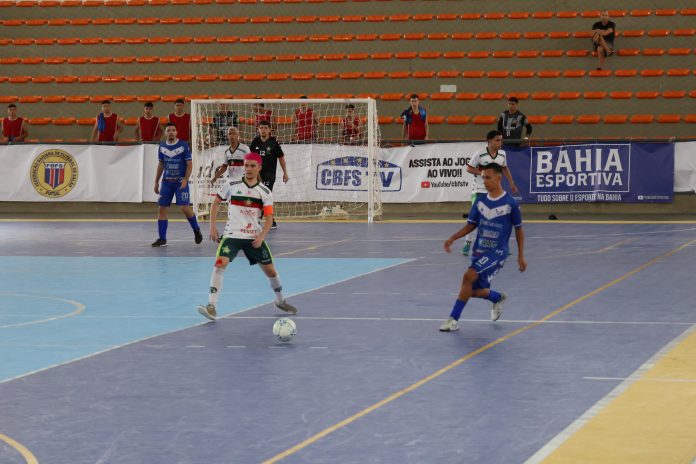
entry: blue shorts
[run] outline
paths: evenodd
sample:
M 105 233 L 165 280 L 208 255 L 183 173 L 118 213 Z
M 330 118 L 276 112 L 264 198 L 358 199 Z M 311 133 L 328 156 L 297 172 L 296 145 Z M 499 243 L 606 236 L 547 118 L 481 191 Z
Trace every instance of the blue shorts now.
M 478 278 L 472 286 L 473 290 L 490 288 L 491 282 L 497 273 L 503 268 L 507 254 L 501 256 L 496 253 L 486 253 L 484 254 L 476 255 L 472 257 L 472 261 L 470 267 L 474 269 L 478 274 Z
M 182 189 L 180 181 L 162 181 L 160 188 L 160 192 L 157 205 L 167 207 L 171 206 L 173 197 L 176 196 L 176 204 L 182 206 L 190 206 L 190 200 L 189 185 Z

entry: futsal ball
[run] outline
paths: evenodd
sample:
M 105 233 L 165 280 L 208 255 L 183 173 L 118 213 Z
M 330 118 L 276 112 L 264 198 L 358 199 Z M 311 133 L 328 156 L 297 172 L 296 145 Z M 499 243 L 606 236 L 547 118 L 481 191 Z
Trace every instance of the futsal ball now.
M 297 332 L 297 328 L 295 322 L 288 318 L 280 318 L 274 323 L 273 328 L 273 333 L 276 337 L 276 338 L 282 342 L 289 342 L 294 337 Z

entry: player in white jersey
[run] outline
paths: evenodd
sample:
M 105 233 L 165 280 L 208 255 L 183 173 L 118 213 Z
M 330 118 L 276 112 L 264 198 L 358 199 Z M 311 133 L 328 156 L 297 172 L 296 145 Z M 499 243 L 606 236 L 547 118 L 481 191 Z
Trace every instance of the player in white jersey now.
M 227 170 L 229 178 L 237 180 L 244 176 L 244 156 L 251 151 L 248 146 L 240 142 L 239 135 L 239 131 L 236 127 L 230 126 L 227 130 L 227 138 L 230 144 L 225 150 L 223 156 L 225 163 L 218 168 L 211 180 L 211 184 L 215 185 L 216 182 Z
M 473 206 L 479 196 L 486 194 L 486 189 L 483 183 L 481 173 L 482 167 L 488 164 L 493 163 L 499 164 L 503 169 L 503 173 L 510 185 L 512 193 L 517 193 L 518 191 L 507 165 L 506 153 L 501 149 L 503 142 L 502 133 L 496 130 L 493 130 L 487 133 L 487 148 L 476 152 L 471 158 L 467 166 L 467 172 L 474 175 L 474 183 L 471 200 Z M 474 230 L 465 237 L 465 243 L 461 253 L 467 257 L 470 252 L 472 244 L 476 237 L 476 231 Z
M 271 252 L 264 239 L 270 230 L 273 219 L 273 201 L 271 191 L 261 183 L 259 174 L 262 164 L 262 157 L 257 153 L 251 152 L 244 156 L 244 177 L 228 182 L 218 193 L 211 207 L 210 216 L 210 239 L 219 243 L 214 269 L 211 277 L 208 304 L 197 308 L 200 314 L 211 320 L 215 320 L 217 316 L 216 305 L 222 288 L 224 271 L 229 263 L 235 258 L 239 251 L 243 252 L 251 265 L 258 263 L 266 276 L 275 295 L 275 307 L 291 314 L 296 314 L 298 310 L 284 299 L 280 278 L 274 266 Z M 228 202 L 228 220 L 222 237 L 219 236 L 216 224 L 216 219 L 220 203 L 224 201 Z M 261 218 L 265 219 L 262 227 Z

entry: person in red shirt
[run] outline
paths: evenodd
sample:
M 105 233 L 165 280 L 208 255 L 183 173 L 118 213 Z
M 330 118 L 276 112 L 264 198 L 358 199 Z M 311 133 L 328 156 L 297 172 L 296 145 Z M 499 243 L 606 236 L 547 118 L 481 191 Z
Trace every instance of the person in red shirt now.
M 10 104 L 7 109 L 8 117 L 2 119 L 2 133 L 0 139 L 3 143 L 12 142 L 23 142 L 28 136 L 28 131 L 26 121 L 21 117 L 17 116 L 17 108 L 15 104 Z
M 91 142 L 113 142 L 118 140 L 118 136 L 122 131 L 122 126 L 117 114 L 111 112 L 111 102 L 108 100 L 104 100 L 101 104 L 102 112 L 97 116 L 95 125 L 92 132 L 90 139 Z
M 191 129 L 190 114 L 184 112 L 184 99 L 177 99 L 174 104 L 175 109 L 174 113 L 169 114 L 168 120 L 175 125 L 177 129 L 178 139 L 188 142 L 190 139 Z
M 359 143 L 361 136 L 360 118 L 355 115 L 355 104 L 348 104 L 346 107 L 346 115 L 341 119 L 340 124 L 342 131 L 342 143 L 347 144 L 354 144 Z
M 295 110 L 296 132 L 294 140 L 300 143 L 311 143 L 317 140 L 317 129 L 319 125 L 318 119 L 314 114 L 314 110 L 305 103 L 301 103 L 299 107 Z M 301 99 L 307 99 L 306 95 L 301 97 Z
M 427 140 L 429 137 L 429 126 L 428 126 L 426 110 L 419 105 L 419 98 L 417 94 L 412 94 L 410 97 L 410 107 L 403 111 L 401 115 L 403 122 L 402 139 L 407 140 Z
M 159 118 L 152 115 L 154 106 L 152 102 L 146 102 L 144 106 L 144 115 L 139 118 L 135 128 L 135 134 L 137 139 L 142 142 L 153 142 L 151 141 L 159 142 L 162 134 L 162 127 L 161 129 Z
M 261 121 L 267 121 L 270 126 L 272 135 L 276 134 L 276 128 L 274 122 L 273 113 L 272 109 L 266 110 L 264 103 L 254 103 L 255 119 L 255 125 L 257 129 Z

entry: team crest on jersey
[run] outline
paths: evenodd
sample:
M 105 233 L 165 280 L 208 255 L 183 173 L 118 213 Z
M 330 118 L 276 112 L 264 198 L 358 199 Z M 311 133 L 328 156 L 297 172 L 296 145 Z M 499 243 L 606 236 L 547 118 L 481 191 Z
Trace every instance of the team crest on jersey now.
M 32 163 L 29 174 L 30 180 L 35 190 L 41 195 L 48 198 L 59 198 L 64 196 L 70 192 L 75 186 L 78 180 L 78 165 L 75 159 L 68 152 L 58 149 L 50 149 L 39 154 Z

